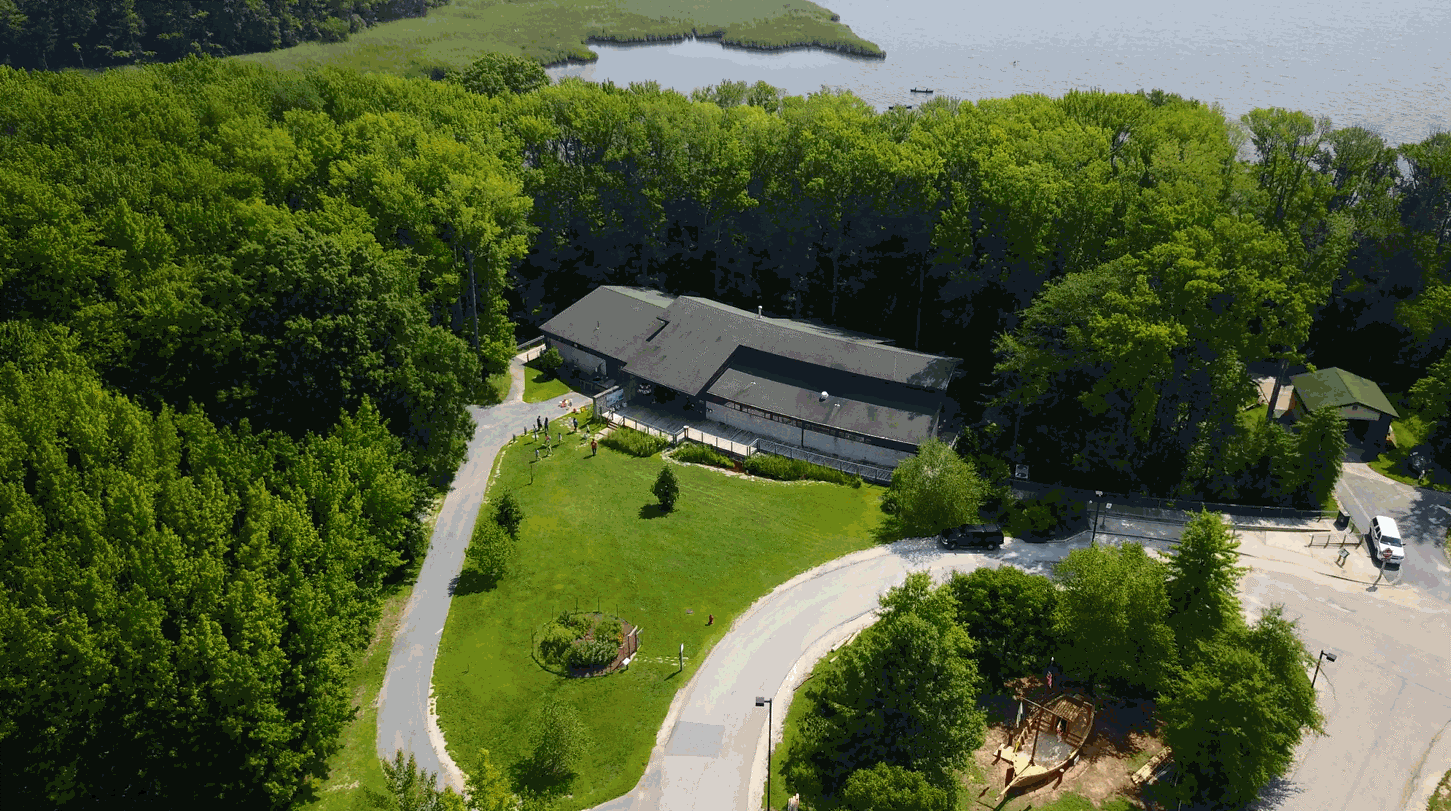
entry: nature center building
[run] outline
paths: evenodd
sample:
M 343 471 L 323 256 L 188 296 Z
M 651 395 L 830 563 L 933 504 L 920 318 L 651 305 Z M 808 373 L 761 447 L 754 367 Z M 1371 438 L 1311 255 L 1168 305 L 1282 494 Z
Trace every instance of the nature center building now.
M 780 443 L 856 461 L 893 466 L 938 433 L 946 401 L 945 390 L 962 360 L 892 347 L 886 340 L 791 319 L 772 318 L 694 296 L 671 296 L 641 287 L 600 286 L 541 326 L 548 345 L 557 349 L 567 364 L 585 373 L 621 380 L 628 397 L 646 391 L 685 398 L 691 409 L 718 423 L 757 434 Z

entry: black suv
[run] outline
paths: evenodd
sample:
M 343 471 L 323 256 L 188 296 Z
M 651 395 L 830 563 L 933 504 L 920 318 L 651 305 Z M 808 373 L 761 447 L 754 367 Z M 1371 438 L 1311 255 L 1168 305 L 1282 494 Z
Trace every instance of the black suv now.
M 1004 534 L 997 524 L 970 524 L 947 529 L 939 535 L 939 540 L 942 545 L 950 549 L 963 548 L 986 548 L 995 549 L 1000 548 L 1004 541 Z

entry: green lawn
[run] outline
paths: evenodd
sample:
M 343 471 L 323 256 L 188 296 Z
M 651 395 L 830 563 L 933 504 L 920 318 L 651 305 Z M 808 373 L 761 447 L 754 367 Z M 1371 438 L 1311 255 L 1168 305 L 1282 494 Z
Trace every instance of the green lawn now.
M 452 757 L 467 770 L 482 747 L 506 767 L 526 758 L 530 716 L 548 699 L 564 700 L 578 711 L 595 742 L 559 808 L 587 808 L 628 792 L 638 782 L 672 699 L 737 616 L 755 600 L 798 573 L 851 552 L 870 547 L 883 517 L 878 508 L 881 488 L 739 479 L 695 466 L 677 467 L 681 496 L 675 512 L 661 516 L 650 489 L 662 463 L 658 456 L 639 460 L 604 448 L 591 459 L 587 444 L 571 437 L 550 457 L 533 463 L 533 442 L 520 439 L 503 451 L 498 480 L 490 489 L 515 488 L 526 514 L 515 569 L 493 590 L 473 590 L 466 576 L 453 600 L 434 673 L 437 708 Z M 530 657 L 531 633 L 559 612 L 576 606 L 615 614 L 642 628 L 640 656 L 627 672 L 575 681 L 546 673 Z M 676 654 L 685 643 L 685 672 L 676 672 Z
M 437 68 L 462 68 L 485 52 L 509 52 L 551 65 L 569 59 L 592 59 L 596 56 L 585 44 L 590 36 L 629 40 L 722 30 L 728 42 L 774 46 L 812 43 L 872 54 L 882 53 L 877 46 L 854 35 L 847 26 L 831 20 L 832 12 L 805 0 L 784 3 L 769 0 L 577 0 L 453 0 L 450 4 L 431 9 L 426 17 L 391 21 L 360 32 L 344 43 L 308 43 L 273 52 L 233 57 L 290 69 L 317 62 L 412 76 L 428 76 Z
M 542 402 L 553 399 L 561 398 L 570 393 L 571 389 L 565 382 L 539 369 L 534 365 L 535 361 L 531 361 L 525 365 L 524 377 L 525 381 L 524 402 L 533 403 Z
M 1427 435 L 1429 428 L 1417 413 L 1412 410 L 1402 394 L 1385 393 L 1401 417 L 1392 421 L 1391 427 L 1396 441 L 1395 447 L 1388 450 L 1369 464 L 1372 469 L 1389 478 L 1403 483 L 1451 492 L 1451 481 L 1429 477 L 1423 482 L 1415 478 L 1405 464 L 1410 449 L 1422 443 Z
M 384 600 L 381 616 L 370 645 L 356 658 L 350 692 L 358 713 L 342 732 L 339 751 L 328 761 L 329 776 L 315 785 L 312 798 L 298 805 L 308 811 L 343 811 L 356 808 L 368 790 L 382 794 L 385 790 L 384 778 L 376 752 L 377 709 L 374 704 L 382 685 L 392 647 L 393 636 L 415 582 L 421 559 L 407 568 L 390 588 Z M 430 538 L 443 498 L 435 501 L 424 529 Z

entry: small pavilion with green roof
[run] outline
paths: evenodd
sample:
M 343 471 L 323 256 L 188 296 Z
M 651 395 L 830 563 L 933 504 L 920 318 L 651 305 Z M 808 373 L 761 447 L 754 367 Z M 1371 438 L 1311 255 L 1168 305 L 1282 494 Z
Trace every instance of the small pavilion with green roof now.
M 1291 377 L 1293 389 L 1290 415 L 1297 420 L 1308 412 L 1324 407 L 1338 408 L 1340 412 L 1367 444 L 1383 448 L 1393 419 L 1400 416 L 1375 382 L 1337 368 L 1328 368 Z

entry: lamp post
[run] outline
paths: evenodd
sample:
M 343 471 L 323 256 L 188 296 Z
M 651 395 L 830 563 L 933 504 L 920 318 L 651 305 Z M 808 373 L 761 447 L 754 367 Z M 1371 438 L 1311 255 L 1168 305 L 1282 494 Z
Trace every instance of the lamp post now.
M 1091 546 L 1096 546 L 1096 532 L 1101 511 L 1103 491 L 1095 491 L 1095 495 L 1098 500 L 1095 504 L 1093 527 L 1091 535 Z
M 768 743 L 767 776 L 767 784 L 766 807 L 769 811 L 771 792 L 771 780 L 770 769 L 772 750 L 772 741 L 771 737 L 772 729 L 772 698 L 757 696 L 755 700 L 755 706 L 759 707 L 765 705 L 768 710 L 768 725 L 767 729 Z
M 1321 660 L 1327 660 L 1333 663 L 1336 661 L 1336 655 L 1325 651 L 1321 650 L 1318 658 L 1317 659 L 1317 664 L 1314 676 L 1312 676 L 1312 689 L 1320 671 Z

